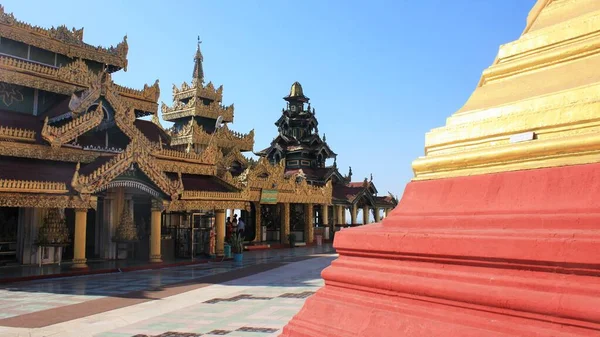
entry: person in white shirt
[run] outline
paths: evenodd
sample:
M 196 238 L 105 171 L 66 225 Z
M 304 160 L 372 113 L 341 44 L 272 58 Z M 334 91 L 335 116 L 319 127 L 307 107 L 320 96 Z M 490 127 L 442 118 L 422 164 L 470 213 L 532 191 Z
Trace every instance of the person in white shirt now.
M 245 229 L 245 225 L 244 221 L 240 218 L 239 219 L 237 229 L 238 229 L 238 233 L 243 236 L 244 234 Z

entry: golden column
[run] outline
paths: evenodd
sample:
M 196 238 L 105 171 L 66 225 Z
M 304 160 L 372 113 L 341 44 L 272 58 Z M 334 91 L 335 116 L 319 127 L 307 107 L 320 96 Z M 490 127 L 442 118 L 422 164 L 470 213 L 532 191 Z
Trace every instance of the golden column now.
M 86 259 L 86 237 L 87 215 L 87 209 L 83 208 L 75 208 L 75 226 L 74 245 L 73 268 L 87 268 Z
M 329 207 L 326 203 L 321 206 L 322 210 L 322 219 L 323 217 L 322 223 L 325 228 L 329 227 Z M 323 236 L 323 239 L 325 239 L 325 236 Z M 328 237 L 327 239 L 329 239 Z
M 281 207 L 282 207 L 281 218 L 281 235 L 280 239 L 282 243 L 289 243 L 288 236 L 290 232 L 290 204 L 288 203 L 283 203 Z
M 152 200 L 151 217 L 151 224 L 150 247 L 150 262 L 154 263 L 158 263 L 162 262 L 161 253 L 161 228 L 162 212 L 164 208 L 162 202 L 157 200 Z
M 336 219 L 334 225 L 337 224 L 343 224 L 344 222 L 344 218 L 343 214 L 344 208 L 343 206 L 337 205 L 336 208 Z
M 342 220 L 341 224 L 344 225 L 346 224 L 346 207 L 344 206 L 342 206 L 342 215 L 341 220 Z
M 225 225 L 226 227 L 226 210 L 222 209 L 223 210 L 215 210 L 215 221 L 216 241 L 215 254 L 218 256 L 224 256 L 224 246 L 226 230 Z
M 363 206 L 363 224 L 369 224 L 370 220 L 369 213 L 369 207 L 367 206 Z
M 387 218 L 391 209 L 389 208 L 385 208 L 385 217 Z
M 311 203 L 307 203 L 309 204 L 305 204 L 305 242 L 308 244 L 313 242 L 314 238 L 314 225 L 313 221 L 314 205 Z
M 358 211 L 357 206 L 358 205 L 354 204 L 351 209 L 351 223 L 352 225 L 356 224 L 357 218 L 357 213 Z
M 256 234 L 254 239 L 253 242 L 262 242 L 262 235 L 261 210 L 261 206 L 259 202 L 255 202 L 254 204 L 255 208 L 255 232 Z
M 376 223 L 380 222 L 381 218 L 380 220 L 380 209 L 379 207 L 375 207 L 374 210 L 374 219 Z

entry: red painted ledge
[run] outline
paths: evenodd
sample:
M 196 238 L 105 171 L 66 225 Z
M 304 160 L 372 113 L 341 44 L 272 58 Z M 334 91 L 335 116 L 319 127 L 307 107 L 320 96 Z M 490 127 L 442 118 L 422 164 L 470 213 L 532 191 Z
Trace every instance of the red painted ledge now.
M 200 260 L 175 262 L 171 263 L 154 263 L 143 265 L 119 268 L 109 268 L 93 270 L 89 268 L 77 269 L 60 273 L 53 274 L 24 276 L 18 277 L 0 278 L 0 284 L 30 281 L 44 279 L 49 279 L 69 277 L 89 275 L 105 274 L 123 272 L 128 272 L 146 270 L 151 270 L 169 268 L 191 265 L 208 263 L 209 261 L 213 262 L 231 261 L 233 258 L 228 258 L 222 259 L 220 258 L 216 260 L 201 259 Z
M 326 285 L 306 301 L 304 306 L 283 330 L 282 336 L 309 337 L 355 336 L 400 337 L 407 336 L 500 337 L 516 336 L 529 337 L 563 337 L 600 336 L 600 164 L 583 165 L 414 182 L 408 184 L 400 204 L 382 223 L 347 229 L 336 233 L 334 246 L 340 257 L 321 273 Z

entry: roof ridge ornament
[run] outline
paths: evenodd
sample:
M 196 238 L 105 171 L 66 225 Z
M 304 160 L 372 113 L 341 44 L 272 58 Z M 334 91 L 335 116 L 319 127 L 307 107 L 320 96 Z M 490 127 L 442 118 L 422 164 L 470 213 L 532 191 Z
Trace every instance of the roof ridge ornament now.
M 198 34 L 197 41 L 197 50 L 194 59 L 195 64 L 194 66 L 193 75 L 193 79 L 197 81 L 200 84 L 204 84 L 204 75 L 202 61 L 203 63 L 203 56 L 201 52 L 200 45 L 202 42 Z

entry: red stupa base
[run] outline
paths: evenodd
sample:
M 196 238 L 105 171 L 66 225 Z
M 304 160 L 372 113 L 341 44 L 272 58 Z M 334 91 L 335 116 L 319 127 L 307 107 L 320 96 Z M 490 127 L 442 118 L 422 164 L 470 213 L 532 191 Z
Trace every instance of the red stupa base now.
M 308 300 L 300 311 L 284 329 L 282 336 L 305 337 L 362 336 L 375 337 L 432 336 L 457 337 L 501 337 L 514 336 L 533 337 L 600 336 L 600 164 L 594 164 L 415 182 L 409 183 L 400 204 L 382 223 L 344 230 L 336 235 L 334 245 L 340 256 L 322 274 L 326 285 Z

